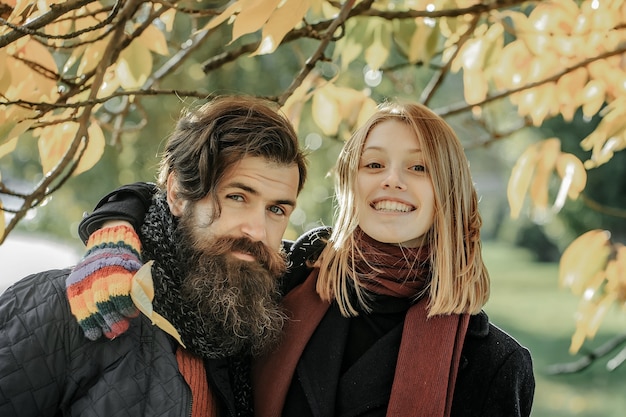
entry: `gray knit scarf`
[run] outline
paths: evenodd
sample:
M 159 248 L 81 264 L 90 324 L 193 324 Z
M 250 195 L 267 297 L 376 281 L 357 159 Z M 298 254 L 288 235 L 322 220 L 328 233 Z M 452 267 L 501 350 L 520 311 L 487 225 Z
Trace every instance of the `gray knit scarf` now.
M 182 260 L 189 259 L 189 255 L 176 242 L 180 241 L 177 218 L 171 214 L 164 193 L 157 193 L 150 206 L 141 229 L 143 249 L 142 256 L 144 260 L 154 260 L 152 271 L 155 296 L 153 302 L 154 310 L 165 317 L 179 332 L 187 350 L 204 359 L 216 359 L 227 358 L 233 384 L 233 389 L 236 400 L 237 416 L 252 416 L 250 372 L 250 356 L 230 356 L 230 352 L 213 343 L 211 335 L 207 333 L 204 327 L 196 324 L 201 322 L 197 312 L 191 310 L 185 305 L 181 296 L 182 281 L 185 274 Z

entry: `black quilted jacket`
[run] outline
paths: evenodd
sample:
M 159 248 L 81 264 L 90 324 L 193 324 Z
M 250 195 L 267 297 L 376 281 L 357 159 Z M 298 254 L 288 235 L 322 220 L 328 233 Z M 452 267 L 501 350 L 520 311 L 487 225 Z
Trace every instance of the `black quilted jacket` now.
M 70 312 L 65 291 L 65 279 L 70 270 L 53 270 L 29 276 L 10 287 L 0 297 L 0 416 L 96 416 L 100 417 L 127 416 L 189 416 L 191 409 L 191 391 L 178 370 L 175 354 L 176 344 L 168 335 L 155 326 L 144 316 L 134 320 L 128 332 L 122 337 L 112 340 L 102 338 L 94 342 L 87 340 Z M 227 364 L 222 361 L 208 361 L 206 365 L 212 387 L 221 399 L 225 417 L 233 414 L 234 399 L 229 385 Z

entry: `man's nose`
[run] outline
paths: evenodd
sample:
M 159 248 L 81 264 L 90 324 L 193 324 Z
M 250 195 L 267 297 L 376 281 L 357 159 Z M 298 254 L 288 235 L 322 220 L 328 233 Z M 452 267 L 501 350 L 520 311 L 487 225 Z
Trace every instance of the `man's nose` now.
M 264 209 L 262 213 L 256 212 L 252 213 L 248 213 L 242 220 L 241 226 L 241 230 L 244 236 L 248 237 L 250 240 L 255 241 L 265 242 L 267 234 L 266 231 L 266 214 Z

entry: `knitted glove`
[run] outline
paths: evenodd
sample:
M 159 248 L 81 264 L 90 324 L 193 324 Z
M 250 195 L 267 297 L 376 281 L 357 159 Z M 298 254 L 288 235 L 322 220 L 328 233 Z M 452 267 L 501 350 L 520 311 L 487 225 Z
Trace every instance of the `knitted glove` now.
M 88 339 L 96 341 L 103 333 L 107 338 L 112 339 L 124 333 L 129 328 L 129 319 L 138 316 L 139 312 L 130 298 L 131 280 L 135 273 L 142 265 L 140 258 L 141 243 L 135 230 L 131 226 L 121 225 L 101 229 L 92 233 L 87 243 L 87 252 L 66 279 L 66 289 L 71 310 Z

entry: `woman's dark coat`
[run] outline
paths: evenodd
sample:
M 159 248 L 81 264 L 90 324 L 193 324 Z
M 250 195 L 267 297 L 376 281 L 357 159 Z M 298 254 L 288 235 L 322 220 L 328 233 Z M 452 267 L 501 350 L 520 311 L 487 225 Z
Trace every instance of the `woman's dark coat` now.
M 334 302 L 313 335 L 299 361 L 283 412 L 284 417 L 349 417 L 384 417 L 396 365 L 397 351 L 402 334 L 402 322 L 382 338 L 354 365 L 338 380 L 342 358 L 338 352 L 343 352 L 350 319 L 341 316 Z M 482 312 L 470 317 L 454 392 L 451 417 L 505 417 L 530 416 L 535 386 L 531 357 L 529 351 L 502 330 L 490 323 L 486 314 Z M 310 232 L 298 240 L 290 249 L 292 264 L 289 286 L 295 286 L 306 278 L 309 270 L 306 260 L 318 255 L 330 230 L 322 228 Z M 405 416 L 413 416 L 408 409 Z M 366 389 L 355 389 L 366 384 Z

